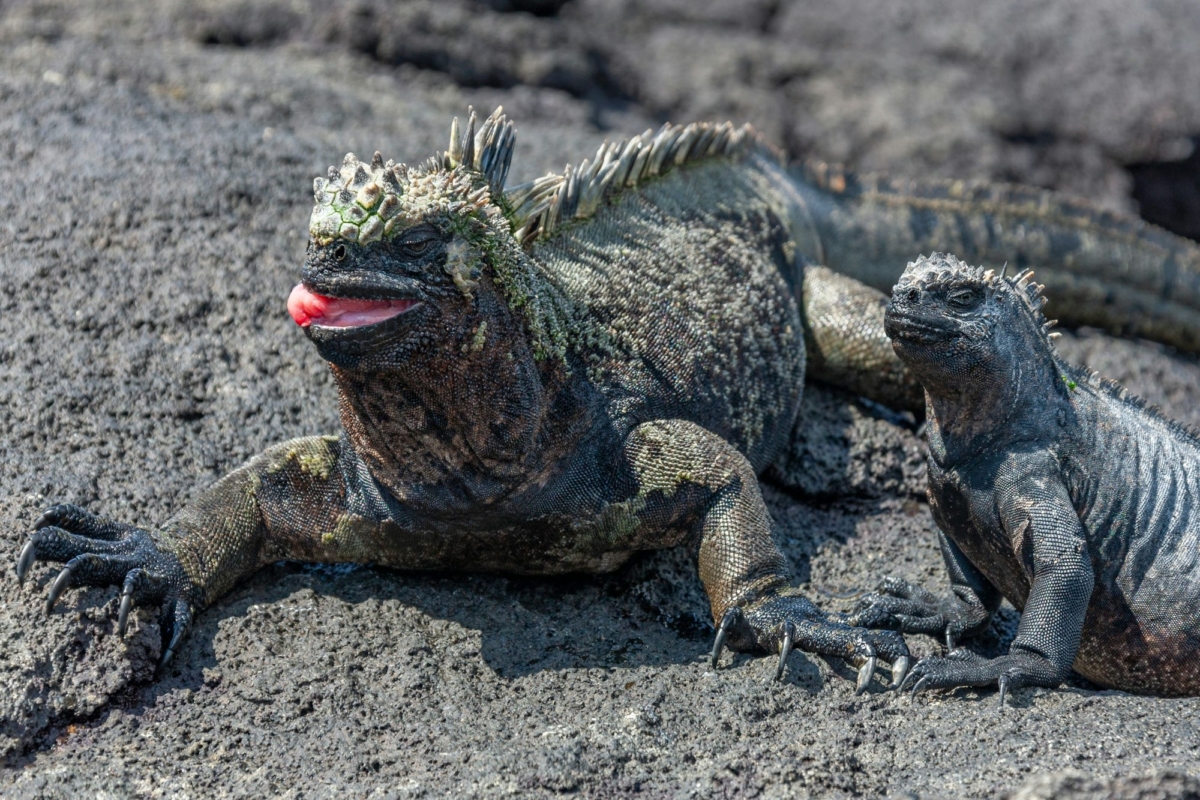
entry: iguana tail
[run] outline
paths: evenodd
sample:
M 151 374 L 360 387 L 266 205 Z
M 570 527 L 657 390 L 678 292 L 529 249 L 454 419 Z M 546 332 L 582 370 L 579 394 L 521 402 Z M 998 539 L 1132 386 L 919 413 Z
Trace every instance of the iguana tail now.
M 1086 325 L 1160 341 L 1187 352 L 1200 352 L 1200 246 L 1133 217 L 1103 210 L 1084 202 L 1041 189 L 981 182 L 900 180 L 880 175 L 858 176 L 821 162 L 809 161 L 791 170 L 810 217 L 813 241 L 802 242 L 806 257 L 888 293 L 908 263 L 923 253 L 946 252 L 977 265 L 1035 270 L 1035 280 L 1046 285 L 1047 315 L 1071 325 Z

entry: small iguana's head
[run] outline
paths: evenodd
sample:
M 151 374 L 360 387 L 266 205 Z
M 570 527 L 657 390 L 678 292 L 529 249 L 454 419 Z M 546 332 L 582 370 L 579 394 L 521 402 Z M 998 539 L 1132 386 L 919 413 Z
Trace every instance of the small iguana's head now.
M 1006 388 L 1009 376 L 1022 364 L 1054 358 L 1047 331 L 1051 324 L 1040 311 L 1045 301 L 1040 292 L 1042 287 L 1030 281 L 1030 270 L 1011 278 L 965 264 L 954 256 L 935 253 L 909 264 L 893 291 L 885 316 L 885 329 L 897 354 L 931 392 L 960 394 L 965 391 L 990 392 Z
M 462 134 L 454 120 L 449 151 L 416 168 L 384 161 L 378 152 L 369 163 L 347 154 L 340 169 L 331 167 L 327 178 L 316 178 L 307 257 L 301 282 L 291 291 L 288 310 L 327 360 L 339 365 L 372 368 L 400 367 L 414 351 L 435 343 L 463 345 L 488 335 L 477 330 L 482 307 L 497 299 L 490 278 L 498 259 L 512 258 L 519 248 L 498 202 L 512 155 L 513 127 L 497 110 L 475 134 L 475 114 Z

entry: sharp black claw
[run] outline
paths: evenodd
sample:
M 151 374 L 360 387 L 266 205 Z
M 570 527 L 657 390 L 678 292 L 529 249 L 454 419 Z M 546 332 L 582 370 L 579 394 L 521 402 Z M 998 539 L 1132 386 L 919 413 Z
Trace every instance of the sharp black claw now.
M 46 613 L 50 614 L 57 600 L 69 585 L 72 572 L 72 566 L 68 563 L 60 572 L 51 587 L 48 594 L 46 605 Z
M 855 695 L 863 694 L 868 686 L 874 674 L 877 662 L 875 651 L 870 645 L 866 645 L 867 654 L 866 659 L 859 669 L 857 678 Z
M 724 646 L 729 630 L 736 622 L 740 614 L 740 608 L 734 607 L 727 610 L 723 616 L 716 634 L 711 655 L 711 667 L 716 668 Z
M 1002 710 L 1004 706 L 1009 686 L 1009 679 L 1007 675 L 1001 675 L 998 680 L 999 690 L 999 708 Z
M 43 528 L 48 527 L 54 524 L 54 521 L 51 519 L 49 510 L 41 514 L 34 523 L 34 530 L 39 530 Z
M 36 545 L 32 538 L 26 544 L 19 555 L 16 566 L 16 572 L 19 583 L 23 584 L 30 568 L 35 560 L 36 552 Z
M 786 662 L 794 646 L 795 634 L 795 625 L 790 621 L 786 621 L 784 627 L 784 635 L 781 647 L 779 660 L 775 676 L 776 681 L 781 680 L 785 669 Z
M 176 646 L 182 638 L 183 634 L 182 630 L 176 629 L 173 634 L 169 644 L 162 657 L 160 663 L 160 667 L 165 667 L 173 654 Z
M 945 633 L 945 639 L 946 649 L 948 653 L 954 651 L 956 643 L 955 638 L 948 627 Z
M 929 684 L 930 680 L 929 676 L 923 676 L 915 684 L 910 695 L 910 700 L 915 700 L 915 697 Z
M 191 611 L 186 601 L 179 598 L 175 603 L 171 637 L 158 666 L 163 667 L 168 663 L 176 648 L 190 626 L 191 618 Z
M 118 621 L 118 635 L 123 638 L 126 632 L 129 612 L 132 600 L 132 587 L 127 585 L 122 594 L 119 610 Z
M 899 690 L 902 683 L 908 675 L 910 660 L 908 656 L 901 656 L 894 661 L 892 667 L 892 688 Z

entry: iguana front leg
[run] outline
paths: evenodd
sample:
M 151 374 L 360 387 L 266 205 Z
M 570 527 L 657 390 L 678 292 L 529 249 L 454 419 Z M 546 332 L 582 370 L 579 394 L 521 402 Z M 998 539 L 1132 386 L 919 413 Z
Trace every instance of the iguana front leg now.
M 939 530 L 939 540 L 944 561 L 951 583 L 951 593 L 940 597 L 923 588 L 891 575 L 880 581 L 875 590 L 861 598 L 850 619 L 854 624 L 869 628 L 884 628 L 944 637 L 948 651 L 954 650 L 957 642 L 986 628 L 1001 603 L 1002 595 L 970 562 L 954 543 Z
M 905 681 L 913 685 L 914 694 L 925 688 L 999 685 L 1001 705 L 1008 690 L 1026 685 L 1056 686 L 1069 675 L 1080 644 L 1088 606 L 1094 584 L 1094 573 L 1083 528 L 1065 487 L 1055 473 L 1053 458 L 1044 453 L 1030 472 L 1006 481 L 997 481 L 997 502 L 1003 534 L 1012 540 L 1016 553 L 1029 553 L 1026 568 L 1032 575 L 1031 588 L 1023 606 L 1018 631 L 1008 654 L 991 660 L 956 650 L 946 658 L 926 658 L 919 662 Z
M 118 627 L 123 635 L 131 605 L 159 605 L 164 639 L 163 663 L 171 656 L 189 626 L 194 613 L 215 601 L 238 581 L 267 563 L 289 558 L 318 561 L 351 560 L 337 551 L 353 544 L 337 534 L 348 518 L 344 444 L 335 437 L 311 437 L 293 440 L 271 448 L 222 479 L 160 527 L 152 530 L 106 520 L 73 505 L 55 506 L 42 515 L 17 561 L 17 575 L 22 581 L 35 560 L 66 563 L 49 590 L 47 612 L 68 586 L 123 585 Z
M 907 670 L 909 653 L 901 636 L 891 631 L 869 631 L 828 616 L 790 585 L 788 564 L 770 536 L 771 523 L 753 468 L 747 459 L 725 440 L 687 420 L 665 420 L 640 425 L 632 432 L 626 446 L 626 457 L 638 477 L 638 492 L 647 504 L 644 516 L 698 517 L 693 529 L 693 542 L 698 551 L 699 571 L 718 630 L 711 658 L 715 667 L 725 643 L 737 649 L 780 652 L 778 678 L 793 647 L 814 653 L 845 658 L 860 666 L 858 690 L 863 691 L 873 674 L 877 657 L 893 664 L 893 682 L 898 684 Z M 698 486 L 702 491 L 687 491 Z

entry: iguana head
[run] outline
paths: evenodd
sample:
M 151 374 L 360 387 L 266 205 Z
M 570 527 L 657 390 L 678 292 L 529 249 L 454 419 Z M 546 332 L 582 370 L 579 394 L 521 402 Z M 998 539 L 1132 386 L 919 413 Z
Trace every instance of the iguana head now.
M 1051 325 L 1042 314 L 1041 286 L 1031 282 L 1031 270 L 1009 277 L 966 264 L 953 256 L 936 253 L 910 263 L 893 290 L 884 323 L 894 349 L 931 393 L 990 392 L 1007 390 L 1012 375 L 1024 364 L 1054 361 L 1053 348 L 1047 332 Z
M 302 279 L 289 296 L 288 309 L 328 361 L 345 366 L 398 367 L 416 350 L 435 344 L 479 346 L 488 340 L 479 323 L 490 322 L 493 336 L 497 325 L 489 316 L 514 310 L 513 289 L 532 279 L 530 267 L 501 208 L 503 184 L 509 168 L 514 140 L 513 127 L 498 108 L 477 131 L 473 112 L 464 131 L 453 121 L 450 149 L 422 165 L 413 167 L 384 160 L 378 152 L 369 163 L 347 154 L 340 169 L 331 167 L 327 177 L 316 179 L 307 256 Z

